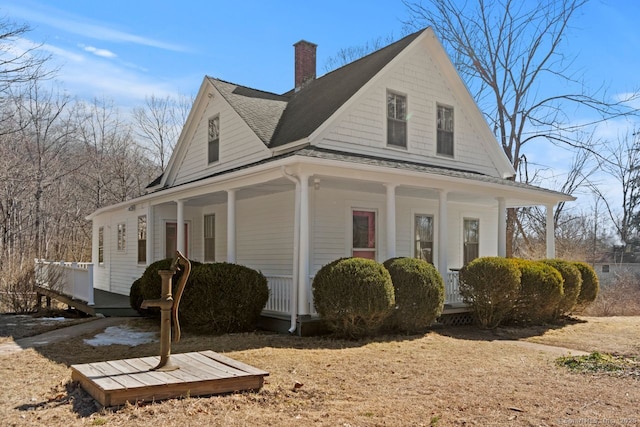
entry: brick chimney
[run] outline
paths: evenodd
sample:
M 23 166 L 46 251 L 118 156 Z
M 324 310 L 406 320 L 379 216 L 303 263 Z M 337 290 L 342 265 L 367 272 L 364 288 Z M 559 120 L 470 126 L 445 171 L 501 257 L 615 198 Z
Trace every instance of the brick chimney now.
M 294 44 L 295 52 L 295 90 L 296 92 L 303 88 L 306 84 L 315 79 L 316 75 L 316 51 L 317 45 L 303 40 L 302 40 Z

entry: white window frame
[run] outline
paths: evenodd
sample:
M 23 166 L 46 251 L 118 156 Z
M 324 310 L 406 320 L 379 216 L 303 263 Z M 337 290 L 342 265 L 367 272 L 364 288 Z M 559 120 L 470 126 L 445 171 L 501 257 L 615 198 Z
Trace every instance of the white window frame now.
M 477 233 L 477 249 L 477 257 L 480 257 L 480 246 L 481 240 L 480 236 L 481 228 L 481 223 L 479 217 L 470 217 L 464 216 L 462 224 L 462 264 L 465 265 L 473 260 L 466 260 L 466 236 L 465 223 L 468 221 L 473 221 L 477 222 L 478 226 Z
M 103 266 L 104 262 L 104 226 L 99 226 L 98 229 L 98 264 Z
M 126 223 L 122 222 L 124 223 L 118 223 L 117 226 L 117 251 L 121 252 L 125 252 L 126 250 Z
M 385 100 L 385 111 L 386 147 L 403 150 L 408 150 L 409 130 L 409 126 L 407 118 L 408 112 L 408 98 L 407 94 L 391 90 L 387 90 Z M 394 144 L 390 143 L 389 133 L 390 129 L 389 125 L 390 121 L 396 122 L 404 124 L 404 145 Z M 400 97 L 404 99 L 404 118 L 390 117 L 389 114 L 389 100 L 390 96 Z
M 217 214 L 214 212 L 203 214 L 203 226 L 202 230 L 203 234 L 203 258 L 204 262 L 215 262 L 216 260 L 216 215 Z M 206 225 L 207 217 L 213 217 L 213 236 L 207 238 L 206 231 Z M 207 239 L 213 239 L 213 259 L 208 259 L 206 250 L 207 246 Z
M 220 115 L 218 114 L 209 118 L 207 124 L 207 161 L 209 165 L 218 163 L 220 160 Z M 213 122 L 217 121 L 217 138 L 212 138 L 211 127 Z M 212 146 L 216 148 L 215 158 L 216 159 L 212 160 Z
M 148 227 L 147 214 L 143 215 L 139 215 L 137 218 L 137 263 L 141 265 L 146 265 L 148 258 L 147 244 L 148 234 Z M 141 239 L 142 235 L 141 231 L 142 231 L 140 226 L 142 218 L 144 218 L 144 239 Z M 140 261 L 140 254 L 144 252 L 144 260 Z M 141 252 L 140 241 L 144 241 L 144 246 Z
M 435 140 L 436 142 L 435 146 L 437 155 L 452 158 L 455 156 L 455 144 L 456 126 L 455 111 L 454 107 L 446 104 L 436 103 L 436 115 L 435 120 L 436 136 Z M 441 109 L 451 110 L 452 129 L 451 131 L 451 153 L 440 152 L 439 147 L 439 133 L 440 135 L 439 121 L 438 117 Z M 445 129 L 443 129 L 444 132 L 449 132 Z
M 412 212 L 412 247 L 411 256 L 415 258 L 419 258 L 416 253 L 418 240 L 417 239 L 417 234 L 416 219 L 418 216 L 422 216 L 431 218 L 432 235 L 431 236 L 431 261 L 432 265 L 435 261 L 435 254 L 436 244 L 435 240 L 436 236 L 435 223 L 435 215 L 432 213 L 416 212 Z

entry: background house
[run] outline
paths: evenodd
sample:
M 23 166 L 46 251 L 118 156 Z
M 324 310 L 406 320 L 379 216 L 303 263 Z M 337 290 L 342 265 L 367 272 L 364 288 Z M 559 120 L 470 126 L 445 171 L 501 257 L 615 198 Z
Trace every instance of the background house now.
M 177 248 L 192 259 L 204 262 L 222 261 L 239 263 L 262 271 L 268 277 L 271 293 L 265 314 L 288 320 L 293 331 L 302 317 L 314 314 L 311 287 L 312 276 L 324 265 L 342 256 L 361 256 L 382 261 L 395 256 L 419 256 L 435 264 L 447 282 L 447 302 L 451 308 L 462 301 L 457 292 L 457 269 L 477 256 L 505 255 L 507 207 L 543 205 L 550 220 L 557 202 L 573 200 L 571 196 L 512 181 L 515 172 L 433 32 L 427 28 L 317 79 L 314 44 L 302 41 L 295 45 L 295 88 L 284 94 L 272 94 L 206 76 L 165 173 L 149 186 L 146 196 L 100 209 L 89 216 L 93 223 L 93 252 L 95 289 L 127 295 L 132 282 L 155 260 L 173 256 Z M 547 224 L 547 256 L 554 256 L 553 220 Z

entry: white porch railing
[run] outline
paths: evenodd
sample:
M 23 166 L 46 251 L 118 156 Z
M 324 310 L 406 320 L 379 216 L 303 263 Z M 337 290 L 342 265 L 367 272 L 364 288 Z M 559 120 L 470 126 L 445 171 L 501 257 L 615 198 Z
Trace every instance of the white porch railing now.
M 291 302 L 291 298 L 292 276 L 287 276 L 272 275 L 267 276 L 269 291 L 269 298 L 265 307 L 264 310 L 282 313 L 290 313 L 291 307 L 290 300 Z
M 93 263 L 59 262 L 53 262 L 35 259 L 35 265 L 36 285 L 43 287 L 47 287 L 52 290 L 85 302 L 89 305 L 94 305 L 93 272 Z
M 291 310 L 291 297 L 292 277 L 283 275 L 267 275 L 269 291 L 269 298 L 264 310 L 267 311 L 290 314 Z M 463 299 L 459 292 L 459 275 L 458 271 L 450 271 L 447 275 L 447 279 L 445 282 L 445 304 L 456 304 L 463 303 Z M 313 295 L 309 289 L 310 314 L 314 315 L 317 314 L 313 303 Z M 311 276 L 311 281 L 314 279 Z
M 445 281 L 445 304 L 456 304 L 463 303 L 463 299 L 459 291 L 459 271 L 450 271 L 447 273 L 447 277 Z

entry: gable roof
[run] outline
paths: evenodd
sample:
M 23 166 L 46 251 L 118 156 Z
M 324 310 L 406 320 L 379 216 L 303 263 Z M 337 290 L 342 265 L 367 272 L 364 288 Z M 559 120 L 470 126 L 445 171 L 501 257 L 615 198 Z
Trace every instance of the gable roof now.
M 473 98 L 459 76 L 431 29 L 428 27 L 411 34 L 383 48 L 309 82 L 301 90 L 291 90 L 282 94 L 267 92 L 206 76 L 192 111 L 203 108 L 207 104 L 208 88 L 213 87 L 250 128 L 266 147 L 273 149 L 311 137 L 360 90 L 380 74 L 385 67 L 406 51 L 409 46 L 422 36 L 427 36 L 429 40 L 434 39 L 435 43 L 429 42 L 431 54 L 437 56 L 437 61 L 444 70 L 459 97 L 476 106 Z M 498 144 L 485 144 L 496 167 L 505 178 L 514 174 L 511 164 Z M 166 186 L 174 167 L 181 162 L 173 157 L 185 156 L 175 150 L 165 173 L 148 185 L 147 189 Z M 480 131 L 484 134 L 483 142 L 495 139 L 479 109 L 475 119 L 478 123 Z
M 284 96 L 249 88 L 220 80 L 215 78 L 207 77 L 207 80 L 211 83 L 261 140 L 265 145 L 269 145 L 283 112 L 287 106 L 288 97 Z
M 240 115 L 247 124 L 268 147 L 277 147 L 309 136 L 362 87 L 366 83 L 422 33 L 427 30 L 420 30 L 398 41 L 316 79 L 312 80 L 300 91 L 291 90 L 281 95 L 267 92 L 209 77 L 206 78 L 220 93 L 234 110 Z
M 422 30 L 409 35 L 398 41 L 310 82 L 301 90 L 297 92 L 291 91 L 286 94 L 291 97 L 269 146 L 277 147 L 309 136 L 362 87 L 366 83 L 422 33 L 427 30 Z

